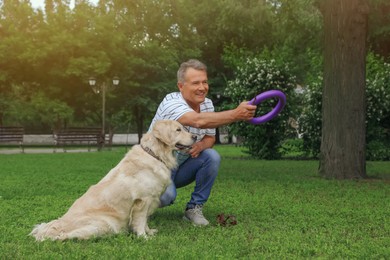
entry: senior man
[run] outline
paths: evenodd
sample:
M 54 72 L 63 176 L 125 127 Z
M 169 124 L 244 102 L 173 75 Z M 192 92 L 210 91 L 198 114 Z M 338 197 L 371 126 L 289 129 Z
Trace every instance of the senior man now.
M 212 148 L 215 142 L 215 128 L 238 121 L 246 121 L 251 119 L 255 116 L 256 106 L 244 102 L 240 103 L 235 109 L 218 112 L 214 112 L 214 107 L 212 101 L 207 96 L 209 89 L 207 70 L 206 65 L 195 59 L 191 59 L 181 64 L 177 72 L 178 88 L 179 92 L 174 92 L 167 95 L 160 104 L 150 126 L 150 130 L 157 120 L 169 119 L 178 121 L 190 132 L 198 137 L 196 143 L 187 152 L 177 151 L 178 168 L 172 171 L 172 183 L 161 197 L 161 207 L 172 205 L 177 195 L 176 189 L 183 187 L 195 181 L 195 187 L 187 204 L 184 214 L 184 219 L 191 221 L 193 224 L 201 226 L 208 225 L 209 221 L 204 216 L 202 210 L 210 195 L 213 185 L 218 173 L 221 159 L 218 153 Z

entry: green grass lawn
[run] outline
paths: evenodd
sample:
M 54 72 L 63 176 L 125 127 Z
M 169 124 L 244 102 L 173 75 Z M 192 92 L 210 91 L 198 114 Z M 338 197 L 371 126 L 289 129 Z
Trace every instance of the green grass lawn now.
M 111 151 L 85 153 L 29 154 L 0 155 L 0 259 L 238 259 L 269 259 L 304 258 L 343 259 L 347 258 L 370 259 L 390 259 L 390 162 L 367 162 L 367 171 L 372 178 L 368 180 L 350 181 L 323 180 L 317 174 L 318 162 L 285 160 L 277 161 L 252 160 L 236 146 L 216 146 L 223 157 L 220 171 L 211 196 L 203 211 L 212 224 L 206 228 L 195 227 L 182 220 L 183 210 L 192 190 L 192 185 L 178 190 L 178 197 L 174 205 L 159 210 L 150 218 L 150 227 L 160 229 L 156 236 L 147 240 L 138 238 L 131 234 L 121 234 L 87 241 L 45 242 L 37 243 L 28 234 L 35 224 L 51 220 L 64 214 L 71 204 L 93 184 L 100 180 L 124 156 L 124 148 Z M 219 213 L 234 214 L 239 224 L 229 227 L 221 227 L 216 224 L 216 217 Z

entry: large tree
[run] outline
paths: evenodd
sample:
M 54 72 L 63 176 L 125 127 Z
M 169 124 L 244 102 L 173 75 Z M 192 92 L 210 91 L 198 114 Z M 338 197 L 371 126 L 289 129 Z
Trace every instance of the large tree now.
M 322 136 L 319 174 L 325 178 L 354 179 L 366 177 L 365 148 L 365 116 L 366 112 L 365 97 L 365 69 L 367 26 L 367 19 L 369 10 L 367 0 L 322 0 L 320 6 L 324 20 L 324 83 L 322 103 Z

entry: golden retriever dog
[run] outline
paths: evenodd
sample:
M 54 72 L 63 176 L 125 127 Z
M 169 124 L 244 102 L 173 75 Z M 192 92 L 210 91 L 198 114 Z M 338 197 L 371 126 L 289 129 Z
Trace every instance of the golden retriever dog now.
M 138 236 L 154 235 L 157 230 L 148 228 L 147 218 L 159 207 L 160 202 L 159 198 L 171 181 L 171 170 L 176 167 L 176 160 L 173 154 L 173 150 L 189 149 L 194 142 L 196 138 L 185 130 L 181 124 L 172 120 L 162 120 L 156 122 L 152 130 L 143 136 L 140 145 L 134 145 L 117 166 L 110 170 L 108 174 L 99 182 L 88 189 L 86 193 L 76 200 L 66 213 L 60 218 L 50 222 L 36 225 L 30 234 L 38 241 L 42 241 L 46 239 L 56 240 L 77 239 L 87 239 L 120 232 L 131 230 Z

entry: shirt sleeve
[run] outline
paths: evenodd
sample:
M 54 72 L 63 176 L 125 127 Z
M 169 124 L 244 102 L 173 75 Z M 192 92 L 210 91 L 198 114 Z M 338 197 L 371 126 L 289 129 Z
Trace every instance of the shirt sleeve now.
M 174 100 L 169 100 L 165 102 L 165 103 L 158 112 L 158 116 L 162 119 L 166 119 L 177 120 L 186 113 L 188 112 L 192 112 L 193 110 L 186 103 L 182 101 L 177 99 L 172 99 Z

